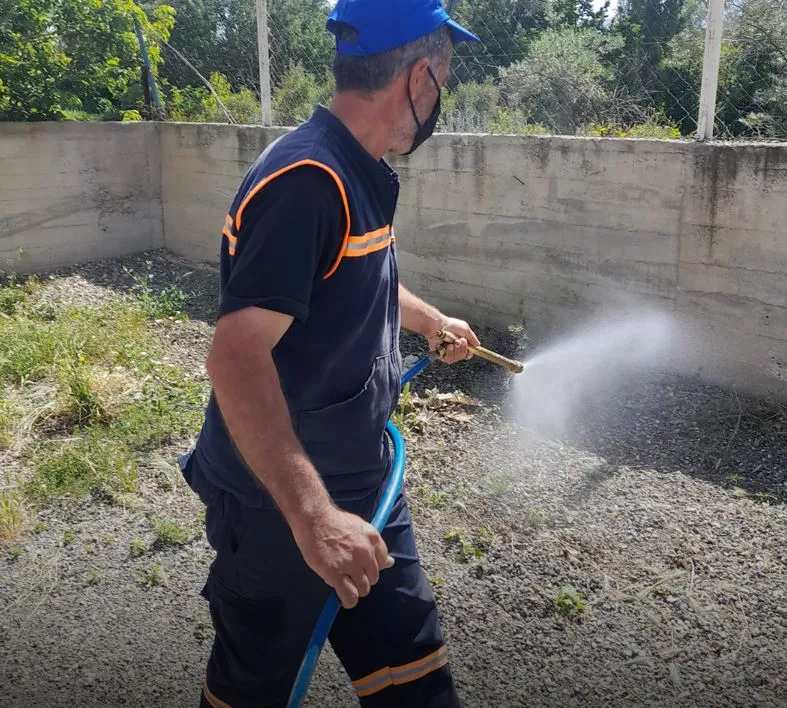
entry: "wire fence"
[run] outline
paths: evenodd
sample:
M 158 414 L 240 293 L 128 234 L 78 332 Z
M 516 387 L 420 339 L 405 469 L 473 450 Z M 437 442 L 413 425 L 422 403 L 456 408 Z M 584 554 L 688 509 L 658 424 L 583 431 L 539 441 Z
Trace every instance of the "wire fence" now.
M 615 7 L 600 0 L 479 0 L 460 4 L 455 16 L 482 37 L 482 45 L 461 45 L 454 54 L 438 130 L 451 132 L 691 138 L 697 133 L 708 16 L 708 0 L 623 0 Z M 177 19 L 170 41 L 160 43 L 163 63 L 159 70 L 170 119 L 247 123 L 261 122 L 255 0 L 225 0 L 223 14 L 213 23 L 211 35 L 197 42 L 189 24 L 180 32 Z M 787 139 L 787 0 L 727 0 L 725 5 L 714 127 L 715 139 Z M 324 25 L 330 7 L 325 0 L 268 0 L 268 30 L 272 117 L 274 124 L 293 126 L 308 118 L 316 104 L 328 101 L 333 89 L 331 69 L 333 42 Z

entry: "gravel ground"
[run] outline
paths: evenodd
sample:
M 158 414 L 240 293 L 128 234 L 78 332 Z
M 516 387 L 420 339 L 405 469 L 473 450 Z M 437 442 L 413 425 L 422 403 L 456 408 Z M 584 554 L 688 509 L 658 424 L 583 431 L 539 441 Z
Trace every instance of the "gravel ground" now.
M 787 706 L 787 489 L 787 424 L 782 407 L 670 375 L 652 376 L 612 399 L 578 405 L 570 437 L 558 441 L 519 429 L 507 416 L 508 376 L 485 362 L 474 360 L 462 366 L 432 366 L 413 385 L 421 397 L 408 430 L 408 484 L 424 566 L 435 585 L 460 693 L 466 706 Z M 208 613 L 199 594 L 212 553 L 198 527 L 201 507 L 179 477 L 174 458 L 190 441 L 144 459 L 144 484 L 138 503 L 122 510 L 98 500 L 42 511 L 36 531 L 23 540 L 21 558 L 0 555 L 0 681 L 7 706 L 195 706 L 211 636 Z M 217 294 L 216 270 L 159 253 L 62 270 L 45 297 L 93 302 L 107 288 L 125 290 L 133 281 L 124 268 L 151 275 L 153 288 L 177 279 L 188 293 L 190 321 L 161 327 L 174 359 L 202 374 Z M 154 541 L 150 515 L 175 517 L 195 528 L 194 538 L 182 548 L 157 548 L 137 558 L 128 552 L 135 536 Z M 312 685 L 310 706 L 354 706 L 346 677 L 328 650 Z M 515 355 L 522 343 L 513 335 L 477 329 L 486 345 Z M 553 602 L 563 587 L 586 596 L 564 617 Z M 418 354 L 420 341 L 404 337 L 403 352 Z M 428 396 L 430 388 L 466 396 Z M 152 574 L 162 573 L 163 584 L 150 584 Z

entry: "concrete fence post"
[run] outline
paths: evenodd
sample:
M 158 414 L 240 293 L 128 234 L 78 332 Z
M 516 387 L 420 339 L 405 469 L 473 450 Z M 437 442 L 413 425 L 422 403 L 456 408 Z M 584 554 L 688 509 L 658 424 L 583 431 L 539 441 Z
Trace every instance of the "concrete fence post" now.
M 264 126 L 270 126 L 272 122 L 270 68 L 268 31 L 267 0 L 256 0 L 257 28 L 259 71 L 261 111 L 261 121 Z
M 714 127 L 716 103 L 724 13 L 724 0 L 709 0 L 700 97 L 697 127 L 697 140 L 702 141 L 712 140 Z

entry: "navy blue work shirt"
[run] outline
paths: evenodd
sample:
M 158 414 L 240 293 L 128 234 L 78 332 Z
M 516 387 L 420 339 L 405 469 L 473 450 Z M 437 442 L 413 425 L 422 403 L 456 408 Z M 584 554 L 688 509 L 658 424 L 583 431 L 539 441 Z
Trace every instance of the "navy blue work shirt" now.
M 261 307 L 291 315 L 295 321 L 272 352 L 296 435 L 331 493 L 338 498 L 350 499 L 365 496 L 380 486 L 388 469 L 389 453 L 384 428 L 398 401 L 400 377 L 398 275 L 393 224 L 399 189 L 398 174 L 383 160 L 374 159 L 336 117 L 320 105 L 309 121 L 271 144 L 247 172 L 229 209 L 222 232 L 220 316 L 248 307 Z M 233 445 L 216 400 L 212 394 L 192 462 L 210 482 L 233 493 L 249 505 L 269 506 L 273 501 L 253 475 Z

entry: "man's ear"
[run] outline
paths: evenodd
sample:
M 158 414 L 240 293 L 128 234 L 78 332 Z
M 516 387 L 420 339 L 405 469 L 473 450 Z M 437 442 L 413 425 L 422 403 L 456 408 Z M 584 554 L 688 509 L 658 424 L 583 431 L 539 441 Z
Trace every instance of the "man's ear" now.
M 419 89 L 422 83 L 428 78 L 427 69 L 430 64 L 429 58 L 424 57 L 420 59 L 412 66 L 408 76 L 409 96 L 414 97 L 419 96 Z

